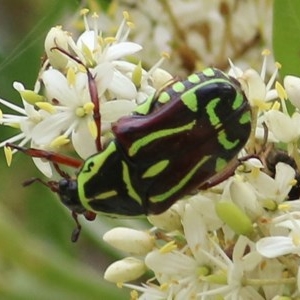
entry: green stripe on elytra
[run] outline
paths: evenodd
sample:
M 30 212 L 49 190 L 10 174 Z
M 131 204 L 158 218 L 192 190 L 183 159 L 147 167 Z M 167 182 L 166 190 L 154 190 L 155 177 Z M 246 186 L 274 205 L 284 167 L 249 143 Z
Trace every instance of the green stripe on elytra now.
M 129 169 L 127 165 L 124 161 L 122 161 L 123 173 L 123 180 L 126 185 L 126 186 L 128 193 L 129 196 L 141 205 L 142 205 L 142 200 L 138 194 L 133 187 L 131 181 L 130 176 Z
M 208 69 L 203 70 L 203 72 L 202 72 L 205 76 L 210 77 L 214 77 L 215 76 L 215 72 L 214 69 L 210 68 L 206 68 Z
M 211 156 L 204 156 L 195 166 L 195 167 L 188 172 L 181 180 L 165 193 L 158 195 L 152 196 L 148 199 L 153 203 L 162 202 L 169 198 L 184 187 L 187 183 L 193 176 L 201 166 L 211 158 Z
M 168 102 L 168 100 L 169 102 L 171 98 L 169 94 L 170 93 L 168 93 L 164 91 L 165 92 L 160 93 L 158 100 L 158 102 L 162 103 L 163 104 Z
M 163 160 L 161 161 L 160 161 L 151 166 L 146 170 L 142 176 L 142 178 L 146 178 L 153 177 L 157 175 L 163 171 L 168 165 L 171 162 L 168 160 Z
M 116 146 L 114 142 L 111 142 L 108 146 L 105 151 L 100 154 L 93 156 L 86 160 L 81 172 L 80 171 L 77 178 L 78 186 L 78 194 L 82 204 L 85 208 L 90 209 L 91 209 L 90 205 L 89 204 L 90 199 L 87 198 L 85 194 L 85 185 L 80 183 L 86 183 L 93 177 L 98 173 L 99 169 L 108 158 L 110 156 L 115 152 L 116 152 Z M 94 168 L 93 167 L 93 166 L 98 166 Z
M 174 128 L 159 130 L 158 130 L 139 139 L 133 143 L 132 144 L 128 152 L 129 156 L 133 156 L 134 155 L 142 148 L 152 142 L 156 140 L 158 140 L 164 137 L 173 135 L 180 132 L 192 130 L 196 123 L 196 120 L 193 121 L 183 126 Z
M 244 98 L 242 94 L 238 93 L 237 93 L 232 106 L 233 110 L 235 110 L 239 108 L 243 103 L 244 102 Z
M 251 112 L 249 111 L 245 111 L 247 112 L 243 113 L 239 120 L 239 123 L 243 125 L 244 124 L 252 123 L 251 122 Z
M 196 94 L 195 91 L 213 83 L 224 83 L 228 84 L 228 81 L 221 78 L 216 78 L 218 79 L 213 79 L 206 81 L 203 82 L 188 90 L 184 93 L 182 94 L 181 99 L 182 101 L 188 108 L 189 109 L 194 112 L 197 112 L 198 110 L 199 99 L 198 99 Z
M 218 104 L 221 100 L 220 98 L 216 98 L 214 99 L 213 99 L 208 103 L 206 107 L 206 111 L 208 115 L 210 122 L 212 126 L 216 126 L 221 123 L 221 122 L 218 116 L 215 111 L 215 109 Z
M 102 200 L 113 197 L 117 195 L 117 191 L 115 190 L 111 190 L 106 192 L 101 193 L 95 197 L 99 200 Z
M 172 85 L 172 89 L 177 93 L 183 93 L 185 91 L 186 87 L 182 82 L 177 82 Z
M 139 105 L 138 105 L 134 111 L 135 112 L 139 114 L 144 115 L 148 114 L 150 110 L 150 108 L 153 102 L 156 95 L 157 94 L 153 94 L 153 95 L 148 97 L 146 101 Z
M 229 161 L 225 161 L 227 160 L 221 158 L 217 158 L 216 163 L 215 169 L 216 173 L 220 172 L 222 170 L 227 166 L 228 162 Z
M 227 135 L 224 129 L 218 132 L 218 140 L 220 144 L 221 144 L 224 149 L 229 150 L 233 149 L 234 148 L 239 144 L 239 140 L 231 141 L 227 139 Z

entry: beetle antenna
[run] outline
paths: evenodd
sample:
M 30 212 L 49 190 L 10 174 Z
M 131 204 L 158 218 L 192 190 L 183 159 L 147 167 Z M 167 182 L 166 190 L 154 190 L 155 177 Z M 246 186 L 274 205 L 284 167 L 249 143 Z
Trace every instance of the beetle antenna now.
M 26 187 L 36 182 L 38 182 L 42 184 L 51 189 L 53 192 L 57 193 L 59 192 L 58 183 L 55 181 L 44 181 L 44 180 L 40 178 L 35 177 L 30 179 L 29 179 L 23 182 L 23 187 Z

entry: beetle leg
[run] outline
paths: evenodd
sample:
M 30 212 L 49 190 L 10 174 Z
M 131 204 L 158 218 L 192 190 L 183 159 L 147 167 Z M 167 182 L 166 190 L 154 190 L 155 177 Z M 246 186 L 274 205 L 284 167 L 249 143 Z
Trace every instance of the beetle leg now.
M 19 151 L 23 152 L 23 153 L 32 157 L 41 158 L 45 159 L 53 163 L 56 169 L 58 168 L 59 170 L 58 164 L 60 164 L 76 168 L 78 168 L 82 165 L 82 161 L 79 160 L 68 156 L 49 151 L 33 148 L 28 148 L 17 145 L 11 143 L 7 143 L 6 146 Z
M 79 222 L 78 218 L 78 214 L 76 212 L 72 211 L 72 216 L 75 221 L 76 225 L 76 227 L 73 231 L 71 237 L 71 241 L 73 242 L 77 242 L 78 239 L 80 235 L 81 229 L 81 224 Z

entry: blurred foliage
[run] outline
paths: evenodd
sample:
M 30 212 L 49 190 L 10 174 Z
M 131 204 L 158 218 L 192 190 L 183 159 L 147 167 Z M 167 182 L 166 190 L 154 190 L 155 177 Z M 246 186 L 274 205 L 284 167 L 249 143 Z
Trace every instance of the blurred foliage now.
M 300 27 L 299 14 L 300 16 L 300 1 L 294 0 L 275 0 L 274 3 L 273 31 L 273 48 L 276 60 L 282 65 L 282 69 L 280 71 L 280 75 L 284 76 L 288 74 L 298 76 L 300 75 L 300 45 L 299 41 Z

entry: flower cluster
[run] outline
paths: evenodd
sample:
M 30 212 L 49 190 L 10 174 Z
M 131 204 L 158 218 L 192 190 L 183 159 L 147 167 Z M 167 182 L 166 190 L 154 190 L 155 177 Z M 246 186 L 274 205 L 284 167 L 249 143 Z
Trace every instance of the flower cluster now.
M 90 29 L 86 16 L 89 10 L 84 9 L 82 13 L 84 18 L 85 30 L 75 42 L 70 33 L 65 31 L 60 27 L 55 27 L 50 30 L 45 41 L 45 50 L 47 58 L 40 71 L 34 90 L 27 89 L 19 82 L 14 82 L 14 87 L 21 95 L 24 108 L 19 107 L 5 100 L 0 99 L 1 104 L 15 111 L 18 115 L 6 113 L 0 113 L 0 124 L 20 128 L 20 133 L 0 143 L 0 147 L 5 147 L 7 159 L 10 164 L 11 158 L 11 149 L 4 146 L 8 143 L 16 143 L 20 146 L 30 143 L 32 147 L 59 152 L 67 145 L 71 145 L 79 156 L 84 159 L 101 150 L 101 143 L 105 144 L 111 137 L 111 123 L 117 120 L 122 116 L 130 114 L 138 104 L 142 102 L 150 95 L 171 78 L 170 74 L 159 68 L 167 54 L 163 54 L 162 58 L 149 71 L 143 70 L 141 62 L 132 56 L 142 49 L 139 44 L 127 41 L 131 29 L 134 25 L 131 21 L 128 13 L 124 12 L 122 22 L 114 36 L 104 37 L 99 27 L 97 14 L 92 15 L 93 25 Z M 35 157 L 34 162 L 40 170 L 49 178 L 54 174 L 50 163 Z
M 260 74 L 253 69 L 243 71 L 231 64 L 230 74 L 239 80 L 252 107 L 253 133 L 241 154 L 257 153 L 237 168 L 235 175 L 216 186 L 180 201 L 175 204 L 167 211 L 161 215 L 147 217 L 154 227 L 147 231 L 141 231 L 125 228 L 115 228 L 104 235 L 104 240 L 113 246 L 132 255 L 110 265 L 105 274 L 106 279 L 132 289 L 131 299 L 284 299 L 294 299 L 300 296 L 300 251 L 299 242 L 300 232 L 299 213 L 300 197 L 298 168 L 299 164 L 297 142 L 299 138 L 298 128 L 300 128 L 298 108 L 300 87 L 300 78 L 289 76 L 285 77 L 283 87 L 279 82 L 275 82 L 279 64 L 275 64 L 275 69 L 269 81 L 265 83 L 267 58 L 270 51 L 263 51 L 264 61 Z M 127 283 L 143 275 L 148 269 L 154 274 L 145 284 L 139 285 Z M 294 106 L 294 112 L 290 117 L 286 105 L 287 98 Z
M 300 78 L 286 75 L 282 84 L 276 81 L 279 64 L 275 63 L 275 70 L 266 82 L 268 51 L 263 51 L 264 62 L 260 73 L 253 69 L 241 70 L 232 63 L 229 73 L 240 82 L 252 109 L 252 131 L 248 142 L 240 155 L 244 162 L 236 170 L 234 176 L 227 177 L 219 185 L 180 200 L 162 215 L 147 217 L 153 227 L 146 232 L 128 228 L 115 228 L 105 234 L 104 240 L 119 249 L 132 255 L 109 266 L 105 274 L 106 279 L 132 289 L 131 299 L 279 299 L 283 297 L 290 299 L 300 297 L 300 246 L 299 213 L 300 201 L 299 174 L 300 162 L 298 144 L 300 133 L 300 116 L 299 112 Z M 18 81 L 13 84 L 22 97 L 23 108 L 0 98 L 0 104 L 16 112 L 16 115 L 0 111 L 0 124 L 19 128 L 18 134 L 0 143 L 0 147 L 4 147 L 8 162 L 11 158 L 12 152 L 6 143 L 15 143 L 21 147 L 29 144 L 33 147 L 60 153 L 71 148 L 83 159 L 101 150 L 113 137 L 111 123 L 130 113 L 150 95 L 154 94 L 172 78 L 169 73 L 159 68 L 164 57 L 146 72 L 135 55 L 143 48 L 137 43 L 126 41 L 133 25 L 128 13 L 123 13 L 123 21 L 114 35 L 105 37 L 99 27 L 97 14 L 92 16 L 92 26 L 87 22 L 86 11 L 82 11 L 86 31 L 75 40 L 69 32 L 63 31 L 61 27 L 52 28 L 48 34 L 45 43 L 46 58 L 33 90 L 27 89 Z M 51 164 L 35 157 L 36 166 L 48 177 L 55 175 Z M 128 284 L 150 270 L 152 277 L 143 285 Z M 207 14 L 211 22 L 218 22 L 226 27 L 216 14 Z M 290 100 L 292 107 L 288 110 L 286 100 Z M 215 29 L 213 37 L 219 39 Z M 197 39 L 199 44 L 203 43 L 202 39 Z
M 112 15 L 119 14 L 124 10 L 130 10 L 133 19 L 140 23 L 134 32 L 132 38 L 144 47 L 145 62 L 151 65 L 156 61 L 158 53 L 162 51 L 167 51 L 171 54 L 171 58 L 165 65 L 168 71 L 177 75 L 186 75 L 198 68 L 212 65 L 221 69 L 226 68 L 228 56 L 239 64 L 244 66 L 257 65 L 257 53 L 261 51 L 261 44 L 265 47 L 271 47 L 272 14 L 272 1 L 245 1 L 217 0 L 213 1 L 175 0 L 149 0 L 135 1 L 128 0 L 124 1 L 115 1 L 112 9 Z M 106 23 L 110 24 L 112 20 L 108 19 Z

